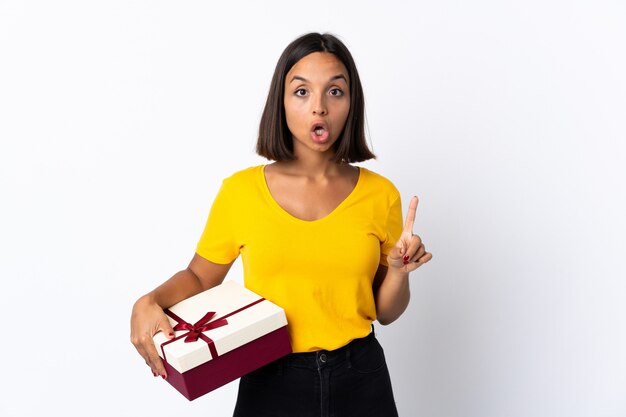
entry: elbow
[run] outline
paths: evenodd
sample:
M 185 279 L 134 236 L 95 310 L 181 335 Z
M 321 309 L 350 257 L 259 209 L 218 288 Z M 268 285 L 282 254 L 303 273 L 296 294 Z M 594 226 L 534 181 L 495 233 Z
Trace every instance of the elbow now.
M 377 319 L 378 323 L 384 326 L 386 326 L 392 323 L 397 320 L 398 317 L 392 317 L 378 316 Z
M 396 321 L 405 311 L 408 306 L 409 300 L 408 294 L 401 303 L 395 303 L 392 305 L 382 305 L 377 308 L 377 320 L 381 325 L 386 326 Z
M 410 296 L 408 292 L 406 294 L 400 302 L 396 301 L 391 305 L 387 303 L 377 303 L 377 315 L 376 319 L 381 325 L 386 326 L 394 322 L 405 312 L 409 304 Z

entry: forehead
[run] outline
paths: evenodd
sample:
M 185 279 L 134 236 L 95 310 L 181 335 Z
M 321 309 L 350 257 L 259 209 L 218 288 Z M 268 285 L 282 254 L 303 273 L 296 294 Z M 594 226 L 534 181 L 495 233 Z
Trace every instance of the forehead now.
M 293 76 L 297 75 L 310 80 L 320 79 L 325 81 L 327 79 L 342 74 L 348 79 L 348 71 L 342 62 L 333 54 L 325 52 L 314 52 L 300 59 L 290 70 L 287 74 L 285 82 L 290 82 Z

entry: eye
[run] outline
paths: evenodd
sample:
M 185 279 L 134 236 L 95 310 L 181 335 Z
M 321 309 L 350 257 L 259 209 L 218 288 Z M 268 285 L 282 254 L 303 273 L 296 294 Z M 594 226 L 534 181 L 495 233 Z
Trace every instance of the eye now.
M 295 90 L 294 94 L 297 96 L 303 97 L 307 95 L 307 93 L 306 89 L 302 88 Z
M 340 97 L 344 95 L 344 93 L 341 89 L 337 88 L 334 88 L 330 90 L 329 94 L 332 96 L 336 97 Z

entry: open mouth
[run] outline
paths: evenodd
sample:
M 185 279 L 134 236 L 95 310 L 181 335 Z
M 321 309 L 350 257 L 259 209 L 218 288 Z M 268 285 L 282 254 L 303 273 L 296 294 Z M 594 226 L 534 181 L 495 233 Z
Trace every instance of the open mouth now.
M 317 123 L 312 126 L 311 133 L 313 140 L 318 141 L 324 141 L 328 139 L 329 135 L 328 129 L 326 125 L 322 123 Z
M 311 139 L 315 142 L 319 143 L 326 142 L 330 136 L 330 132 L 328 130 L 328 125 L 323 120 L 313 121 L 313 123 L 311 126 Z
M 311 129 L 311 132 L 318 136 L 321 136 L 328 132 L 328 127 L 323 123 L 315 123 Z

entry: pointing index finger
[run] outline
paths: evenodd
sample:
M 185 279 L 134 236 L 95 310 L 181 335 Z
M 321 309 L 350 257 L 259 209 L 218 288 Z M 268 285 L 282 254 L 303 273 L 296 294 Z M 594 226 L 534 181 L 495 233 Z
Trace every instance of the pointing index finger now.
M 416 212 L 419 200 L 417 196 L 413 196 L 410 202 L 407 214 L 404 228 L 404 232 L 412 234 L 415 220 Z

